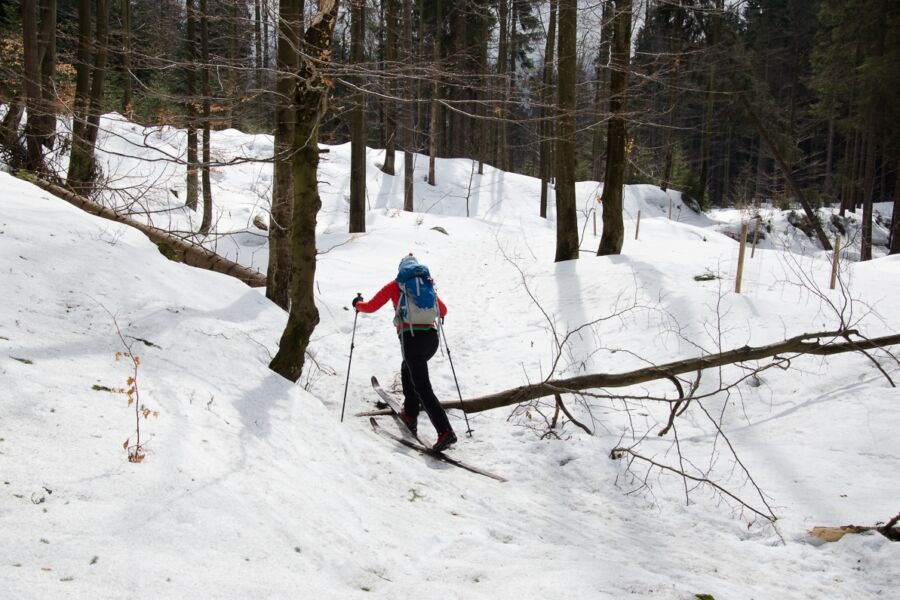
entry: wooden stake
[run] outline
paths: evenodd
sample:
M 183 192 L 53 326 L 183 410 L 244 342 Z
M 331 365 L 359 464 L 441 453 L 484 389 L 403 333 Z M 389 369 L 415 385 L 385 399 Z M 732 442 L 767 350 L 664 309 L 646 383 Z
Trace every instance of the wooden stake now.
M 669 198 L 669 202 L 668 217 L 670 221 L 672 218 L 672 211 L 673 205 L 672 200 L 673 199 Z
M 641 211 L 639 210 L 637 214 L 636 225 L 635 236 L 635 240 L 637 240 L 638 239 L 640 224 L 641 215 Z
M 759 237 L 761 225 L 762 218 L 758 215 L 756 218 L 756 226 L 753 239 L 751 254 L 751 260 L 755 254 L 755 250 Z
M 740 244 L 738 261 L 736 278 L 735 291 L 737 294 L 741 293 L 741 288 L 743 267 L 748 231 L 748 224 L 743 222 L 741 230 Z
M 833 254 L 833 261 L 830 284 L 830 289 L 835 289 L 839 263 L 839 254 L 841 247 L 841 236 L 837 235 L 836 237 Z
M 597 227 L 596 214 L 596 210 L 594 210 L 593 213 L 593 234 L 595 238 L 597 235 Z

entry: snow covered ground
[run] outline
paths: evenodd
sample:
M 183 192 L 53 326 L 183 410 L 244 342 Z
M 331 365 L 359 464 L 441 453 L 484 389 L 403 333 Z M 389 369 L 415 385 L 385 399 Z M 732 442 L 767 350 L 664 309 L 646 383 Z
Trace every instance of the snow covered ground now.
M 445 332 L 464 399 L 547 378 L 626 370 L 837 327 L 841 315 L 868 336 L 900 331 L 898 256 L 856 264 L 851 246 L 840 274 L 849 291 L 829 291 L 830 259 L 774 209 L 762 209 L 772 229 L 745 266 L 743 292 L 733 294 L 738 245 L 728 236 L 751 211 L 690 212 L 676 193 L 638 185 L 626 189 L 626 241 L 622 256 L 597 258 L 592 210 L 599 184 L 578 184 L 583 255 L 580 260 L 553 264 L 555 222 L 537 217 L 539 181 L 489 168 L 479 177 L 468 160 L 438 160 L 436 188 L 425 185 L 427 158 L 417 157 L 416 214 L 402 212 L 402 180 L 379 172 L 383 151 L 369 150 L 367 233 L 347 235 L 349 146 L 336 146 L 322 157 L 317 299 L 321 317 L 301 384 L 293 385 L 268 370 L 287 315 L 235 279 L 167 261 L 141 233 L 81 212 L 20 179 L 0 173 L 0 335 L 0 587 L 7 598 L 356 598 L 695 598 L 895 598 L 899 546 L 876 534 L 848 536 L 838 543 L 819 544 L 805 532 L 814 525 L 874 524 L 900 512 L 896 474 L 900 465 L 900 395 L 862 354 L 795 358 L 789 370 L 769 369 L 693 406 L 676 422 L 681 464 L 673 433 L 657 437 L 668 416 L 666 406 L 648 401 L 565 397 L 567 405 L 593 436 L 567 421 L 555 435 L 543 436 L 553 408 L 547 403 L 468 415 L 474 437 L 463 437 L 451 454 L 507 477 L 503 484 L 427 459 L 377 436 L 357 413 L 375 407 L 369 376 L 396 389 L 400 355 L 388 310 L 358 318 L 345 421 L 339 423 L 354 317 L 349 303 L 357 291 L 369 298 L 394 275 L 399 258 L 412 251 L 431 268 L 449 310 Z M 153 182 L 149 194 L 111 197 L 109 202 L 137 201 L 157 225 L 185 229 L 198 218 L 183 211 L 183 171 L 167 163 L 124 157 L 183 151 L 183 132 L 106 121 L 101 157 L 118 188 Z M 265 234 L 251 224 L 266 212 L 272 167 L 247 161 L 214 171 L 216 218 L 217 250 L 261 270 L 266 264 Z M 127 462 L 123 442 L 134 439 L 134 412 L 119 389 L 132 374 L 117 327 L 139 359 L 139 401 L 160 416 L 141 421 L 148 456 L 140 465 Z M 686 484 L 678 476 L 608 457 L 612 447 L 633 445 L 640 454 L 713 480 L 754 508 L 780 517 L 774 525 L 707 485 Z M 271 155 L 271 137 L 216 132 L 213 147 L 221 160 Z M 431 361 L 431 379 L 440 398 L 457 398 L 446 350 Z M 742 371 L 730 367 L 703 373 L 699 394 L 739 380 Z M 671 384 L 662 381 L 626 390 L 633 395 L 674 396 Z M 873 353 L 895 381 L 898 364 Z M 462 412 L 450 411 L 457 432 L 466 431 Z M 633 240 L 637 210 L 641 210 L 640 240 Z M 434 438 L 423 417 L 419 430 Z

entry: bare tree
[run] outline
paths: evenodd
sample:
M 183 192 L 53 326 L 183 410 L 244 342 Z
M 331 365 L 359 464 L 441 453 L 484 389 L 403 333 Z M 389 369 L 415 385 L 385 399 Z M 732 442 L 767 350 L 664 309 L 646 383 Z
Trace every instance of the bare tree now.
M 576 49 L 577 27 L 577 0 L 559 0 L 559 29 L 558 52 L 559 60 L 556 141 L 556 215 L 557 229 L 555 262 L 578 259 L 579 247 L 575 189 L 576 154 L 575 149 L 576 72 L 577 62 Z
M 350 118 L 351 124 L 350 208 L 349 225 L 349 233 L 358 233 L 365 232 L 366 168 L 367 132 L 365 116 L 365 95 L 361 91 L 365 78 L 360 74 L 353 77 L 356 87 L 351 99 L 352 105 Z M 351 20 L 351 45 L 350 62 L 356 69 L 361 70 L 365 57 L 364 53 L 365 31 L 365 0 L 350 0 Z
M 291 154 L 295 113 L 292 101 L 294 74 L 298 64 L 298 52 L 302 34 L 302 16 L 304 4 L 302 0 L 281 0 L 279 7 L 279 16 L 277 44 L 277 58 L 278 70 L 273 169 L 274 173 L 269 228 L 269 251 L 267 288 L 266 297 L 288 311 L 290 295 L 291 251 L 290 234 L 291 228 L 293 193 L 292 164 Z
M 79 41 L 76 88 L 75 108 L 73 116 L 71 153 L 67 181 L 68 185 L 80 193 L 85 194 L 91 191 L 96 174 L 95 169 L 94 151 L 99 129 L 99 123 L 104 93 L 108 44 L 108 0 L 96 0 L 96 30 L 93 39 L 91 33 L 91 0 L 81 0 L 79 4 Z
M 296 113 L 293 140 L 293 173 L 294 199 L 292 228 L 291 303 L 288 320 L 279 344 L 279 351 L 270 363 L 270 368 L 291 381 L 297 381 L 301 376 L 306 348 L 319 319 L 314 297 L 314 288 L 316 257 L 316 216 L 321 204 L 318 189 L 317 171 L 319 159 L 318 136 L 319 123 L 327 108 L 328 83 L 325 79 L 320 62 L 328 59 L 339 4 L 337 0 L 320 0 L 318 13 L 304 35 L 293 100 Z
M 212 222 L 212 195 L 210 175 L 211 149 L 211 107 L 209 39 L 209 18 L 207 0 L 199 0 L 200 22 L 200 54 L 201 64 L 202 124 L 203 133 L 202 148 L 201 181 L 202 185 L 203 210 L 199 233 L 204 235 L 209 233 Z
M 550 8 L 546 39 L 542 78 L 542 100 L 540 110 L 540 164 L 541 190 L 539 213 L 542 218 L 547 218 L 548 190 L 552 172 L 552 145 L 551 138 L 554 132 L 552 122 L 548 117 L 549 113 L 548 107 L 552 105 L 553 76 L 554 68 L 554 54 L 558 0 L 550 0 Z
M 624 243 L 623 194 L 627 156 L 626 151 L 627 138 L 625 113 L 627 100 L 631 39 L 632 0 L 608 0 L 614 3 L 614 32 L 611 51 L 612 71 L 610 78 L 610 118 L 608 126 L 606 171 L 602 196 L 602 210 L 603 229 L 597 255 L 620 254 Z

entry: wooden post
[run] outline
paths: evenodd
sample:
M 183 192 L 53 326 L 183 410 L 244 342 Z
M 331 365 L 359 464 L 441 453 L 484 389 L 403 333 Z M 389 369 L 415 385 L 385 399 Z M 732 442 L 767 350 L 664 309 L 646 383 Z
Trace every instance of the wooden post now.
M 757 215 L 756 220 L 756 226 L 753 239 L 751 253 L 751 260 L 755 254 L 755 249 L 758 242 L 762 219 L 761 216 Z
M 669 220 L 673 219 L 672 218 L 672 213 L 673 203 L 671 198 L 669 198 L 669 202 L 668 215 Z
M 595 238 L 597 235 L 597 227 L 596 214 L 596 210 L 594 210 L 592 214 L 593 214 L 593 234 Z
M 833 254 L 833 261 L 830 284 L 830 289 L 835 289 L 839 263 L 839 254 L 841 247 L 841 236 L 837 235 L 836 237 Z
M 739 253 L 736 278 L 735 291 L 737 294 L 741 293 L 741 287 L 743 267 L 748 230 L 748 224 L 744 223 L 742 226 L 741 231 Z
M 638 239 L 640 224 L 641 215 L 641 211 L 639 210 L 637 214 L 636 224 L 635 239 L 636 240 Z

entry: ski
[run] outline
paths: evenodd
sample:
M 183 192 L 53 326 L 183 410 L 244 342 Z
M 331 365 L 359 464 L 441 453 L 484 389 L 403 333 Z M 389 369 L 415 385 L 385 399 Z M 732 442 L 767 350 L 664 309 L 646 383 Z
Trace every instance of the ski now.
M 425 447 L 431 447 L 426 442 L 415 433 L 411 431 L 400 415 L 402 408 L 395 398 L 392 396 L 381 387 L 376 377 L 372 375 L 371 383 L 375 391 L 388 406 L 395 420 L 398 424 L 403 432 L 408 434 L 413 438 L 421 445 Z
M 382 428 L 374 417 L 370 417 L 370 423 L 375 432 L 387 438 L 395 441 L 422 454 L 426 455 L 463 469 L 495 480 L 501 482 L 506 482 L 507 480 L 500 476 L 465 463 L 442 452 L 437 452 L 428 447 L 401 436 L 396 435 Z

